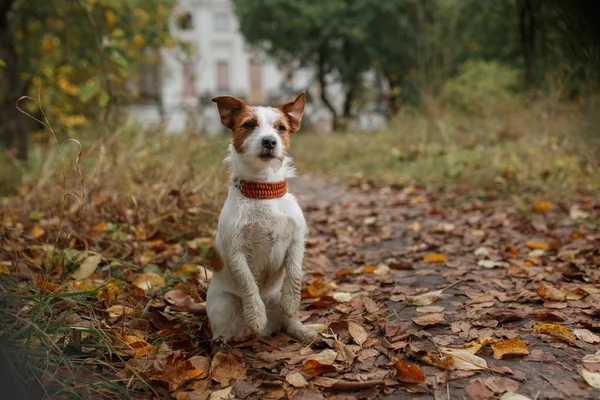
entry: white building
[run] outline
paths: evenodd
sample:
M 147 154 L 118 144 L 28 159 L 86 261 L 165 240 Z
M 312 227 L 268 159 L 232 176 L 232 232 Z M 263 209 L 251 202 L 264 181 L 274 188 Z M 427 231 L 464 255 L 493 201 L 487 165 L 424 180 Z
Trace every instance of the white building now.
M 130 114 L 144 126 L 163 124 L 167 132 L 174 133 L 186 131 L 216 133 L 223 130 L 215 106 L 209 101 L 214 96 L 227 94 L 235 96 L 257 105 L 278 105 L 292 100 L 302 90 L 308 91 L 314 101 L 306 107 L 305 121 L 321 132 L 331 129 L 331 116 L 328 110 L 319 104 L 320 89 L 313 71 L 280 67 L 266 57 L 253 51 L 246 45 L 230 0 L 179 0 L 171 21 L 171 31 L 175 37 L 190 43 L 194 51 L 193 55 L 178 54 L 175 50 L 161 49 L 159 64 L 144 66 L 141 71 L 139 84 L 140 98 L 139 103 L 130 107 Z M 330 100 L 335 107 L 341 110 L 344 97 L 340 84 L 331 83 L 327 89 Z

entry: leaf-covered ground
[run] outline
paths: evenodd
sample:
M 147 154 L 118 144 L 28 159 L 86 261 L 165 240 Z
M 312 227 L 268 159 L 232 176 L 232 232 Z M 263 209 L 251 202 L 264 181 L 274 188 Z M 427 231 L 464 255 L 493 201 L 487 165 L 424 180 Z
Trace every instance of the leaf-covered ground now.
M 3 285 L 11 296 L 3 295 L 3 335 L 20 327 L 32 314 L 48 333 L 34 333 L 16 342 L 31 348 L 50 341 L 53 351 L 73 358 L 72 368 L 86 367 L 88 381 L 109 380 L 123 387 L 120 395 L 99 385 L 92 391 L 72 389 L 83 397 L 112 397 L 196 399 L 268 399 L 487 398 L 527 399 L 600 398 L 600 365 L 600 284 L 600 203 L 593 194 L 582 194 L 555 204 L 540 198 L 531 202 L 465 195 L 461 190 L 441 192 L 404 184 L 390 186 L 364 181 L 337 183 L 305 178 L 293 183 L 309 224 L 301 319 L 322 333 L 323 341 L 306 347 L 283 334 L 270 338 L 247 338 L 224 348 L 212 346 L 203 304 L 210 273 L 210 255 L 214 223 L 219 206 L 203 210 L 194 196 L 175 191 L 153 216 L 143 212 L 147 204 L 101 196 L 93 197 L 86 217 L 76 220 L 73 210 L 62 222 L 54 214 L 35 211 L 24 213 L 14 203 L 2 210 L 1 274 L 19 286 Z M 63 232 L 74 231 L 54 241 L 59 223 Z M 51 375 L 39 379 L 51 387 Z

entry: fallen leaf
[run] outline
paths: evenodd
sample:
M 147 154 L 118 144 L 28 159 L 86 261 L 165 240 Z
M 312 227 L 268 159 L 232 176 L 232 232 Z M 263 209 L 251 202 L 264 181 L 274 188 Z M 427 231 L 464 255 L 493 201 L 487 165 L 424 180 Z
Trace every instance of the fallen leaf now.
M 221 385 L 226 386 L 230 385 L 231 381 L 240 379 L 244 376 L 246 368 L 243 362 L 237 357 L 231 353 L 226 354 L 222 353 L 217 353 L 213 358 L 210 373 L 211 379 L 217 382 L 221 383 Z
M 416 308 L 416 311 L 420 313 L 439 313 L 441 312 L 446 308 L 442 306 L 423 306 L 425 307 L 420 307 Z
M 528 355 L 529 353 L 526 343 L 520 339 L 516 338 L 494 343 L 492 346 L 494 359 L 502 359 L 506 355 Z
M 423 351 L 421 351 L 414 354 L 413 356 L 419 360 L 427 364 L 446 370 L 451 370 L 453 363 L 453 359 L 448 356 L 439 355 Z
M 324 372 L 335 371 L 336 369 L 333 363 L 337 357 L 337 353 L 332 350 L 328 349 L 321 352 L 311 356 L 305 360 L 303 364 L 301 369 L 306 373 L 312 376 L 318 375 Z
M 193 313 L 201 311 L 205 309 L 205 306 L 194 301 L 189 293 L 185 289 L 181 288 L 176 288 L 169 291 L 163 295 L 163 298 L 170 304 L 172 309 L 178 311 L 185 311 Z
M 479 357 L 464 349 L 440 348 L 441 353 L 448 356 L 453 359 L 453 369 L 461 370 L 466 371 L 472 371 L 486 369 L 488 368 L 487 363 L 483 358 Z
M 356 343 L 360 346 L 362 346 L 362 345 L 368 337 L 368 334 L 364 327 L 352 321 L 348 321 L 348 330 L 351 336 L 355 342 Z
M 120 317 L 125 315 L 129 315 L 133 314 L 134 310 L 130 307 L 121 305 L 115 305 L 106 309 L 105 311 L 108 312 L 110 318 L 115 318 Z
M 537 293 L 542 299 L 561 302 L 566 300 L 566 295 L 561 291 L 550 284 L 544 281 L 540 281 Z
M 545 213 L 551 211 L 553 208 L 553 203 L 549 201 L 539 201 L 534 204 L 534 210 L 539 213 Z
M 210 388 L 210 379 L 204 381 L 197 387 L 193 390 L 189 391 L 184 391 L 182 388 L 171 394 L 176 400 L 207 400 L 213 392 Z
M 494 397 L 494 393 L 486 386 L 481 378 L 472 379 L 466 386 L 465 389 L 466 392 L 472 400 L 486 400 L 490 399 Z
M 164 286 L 165 282 L 163 277 L 157 273 L 151 272 L 146 272 L 141 274 L 133 281 L 133 285 L 145 291 L 149 291 L 152 287 L 160 287 Z
M 484 383 L 485 385 L 496 394 L 502 394 L 506 392 L 516 392 L 519 387 L 519 383 L 514 380 L 509 378 L 503 377 L 494 376 L 494 377 L 485 378 Z
M 159 373 L 152 375 L 150 379 L 162 381 L 168 383 L 169 392 L 174 392 L 186 382 L 199 377 L 202 373 L 202 371 L 196 369 L 190 361 L 184 359 L 185 356 L 179 350 L 171 354 L 167 357 L 166 364 L 163 370 Z
M 534 330 L 535 333 L 548 335 L 555 338 L 569 343 L 575 345 L 575 339 L 573 335 L 570 330 L 566 328 L 559 325 L 553 324 L 537 324 Z
M 158 349 L 158 347 L 149 345 L 138 349 L 135 353 L 134 355 L 134 359 L 138 359 L 146 356 L 154 354 Z
M 422 326 L 428 326 L 443 323 L 448 323 L 445 319 L 445 315 L 441 313 L 438 313 L 434 314 L 428 314 L 414 318 L 411 320 L 416 324 Z
M 443 292 L 443 288 L 442 290 L 438 290 L 425 293 L 415 296 L 406 296 L 406 299 L 410 304 L 420 306 L 426 306 L 430 305 L 440 299 Z
M 525 243 L 525 246 L 529 248 L 529 249 L 538 250 L 545 250 L 549 248 L 549 244 L 544 242 L 540 242 L 530 241 Z
M 594 344 L 600 343 L 600 336 L 597 335 L 586 329 L 573 329 L 573 334 L 579 339 L 587 343 Z
M 332 295 L 333 299 L 334 299 L 339 302 L 349 302 L 352 300 L 352 296 L 351 293 L 347 292 L 337 292 Z
M 209 400 L 232 400 L 236 397 L 231 393 L 233 389 L 233 387 L 226 387 L 226 388 L 216 391 L 212 392 L 209 398 Z
M 38 239 L 42 237 L 45 233 L 45 232 L 40 226 L 36 224 L 33 228 L 31 233 L 34 238 Z
M 593 354 L 584 356 L 582 360 L 583 363 L 599 363 L 600 365 L 600 350 Z
M 386 264 L 380 263 L 377 267 L 372 273 L 378 276 L 385 276 L 389 274 L 390 270 L 389 266 Z
M 407 383 L 421 383 L 425 381 L 425 377 L 421 370 L 415 365 L 408 366 L 403 360 L 398 360 L 395 365 L 396 371 L 395 379 Z
M 0 273 L 1 275 L 10 276 L 10 271 L 8 267 L 6 265 L 0 264 Z
M 591 372 L 584 368 L 585 367 L 581 367 L 580 366 L 579 371 L 582 376 L 587 383 L 594 388 L 600 388 L 600 373 L 596 372 Z
M 354 274 L 353 271 L 347 269 L 344 269 L 336 271 L 335 276 L 340 277 L 349 275 L 353 275 Z
M 431 253 L 424 256 L 423 261 L 427 263 L 447 263 L 448 261 L 447 257 L 445 255 L 438 253 Z
M 80 265 L 80 267 L 71 275 L 76 280 L 81 280 L 89 277 L 94 272 L 101 261 L 103 257 L 99 254 L 94 254 L 85 258 Z
M 510 392 L 506 392 L 503 396 L 500 397 L 500 400 L 531 400 L 531 399 L 525 396 L 518 394 Z
M 308 383 L 302 374 L 298 373 L 291 373 L 286 376 L 286 381 L 296 388 L 300 388 L 304 387 L 308 385 Z
M 510 265 L 506 262 L 497 261 L 491 260 L 478 260 L 478 265 L 488 269 L 496 268 L 497 267 L 507 267 Z

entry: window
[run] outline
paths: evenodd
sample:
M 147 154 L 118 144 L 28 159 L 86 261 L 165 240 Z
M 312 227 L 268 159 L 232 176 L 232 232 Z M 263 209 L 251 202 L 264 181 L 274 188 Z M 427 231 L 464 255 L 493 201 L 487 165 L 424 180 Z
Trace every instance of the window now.
M 178 29 L 183 30 L 192 30 L 193 28 L 193 21 L 192 14 L 189 12 L 184 12 L 176 17 L 176 25 Z
M 224 92 L 229 91 L 229 67 L 227 61 L 217 61 L 217 91 Z
M 255 104 L 262 103 L 262 66 L 260 62 L 254 61 L 250 61 L 250 101 Z
M 229 17 L 228 13 L 224 12 L 215 12 L 214 15 L 214 29 L 215 31 L 224 32 L 229 31 Z
M 138 83 L 138 87 L 140 102 L 145 103 L 154 103 L 160 101 L 160 84 L 161 80 L 160 71 L 160 59 L 147 61 L 142 63 L 139 68 Z
M 194 63 L 190 62 L 183 62 L 183 88 L 182 93 L 184 97 L 196 97 L 195 78 Z

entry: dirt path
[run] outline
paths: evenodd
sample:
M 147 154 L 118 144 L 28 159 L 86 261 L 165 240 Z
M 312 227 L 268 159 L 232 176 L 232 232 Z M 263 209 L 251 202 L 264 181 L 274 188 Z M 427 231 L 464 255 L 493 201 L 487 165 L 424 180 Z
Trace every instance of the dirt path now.
M 358 398 L 455 398 L 487 399 L 500 396 L 507 391 L 539 399 L 567 398 L 571 399 L 598 398 L 600 393 L 585 382 L 578 369 L 583 365 L 590 372 L 600 371 L 600 357 L 588 357 L 590 362 L 582 363 L 583 358 L 599 351 L 598 323 L 600 291 L 598 280 L 600 260 L 599 205 L 591 196 L 559 204 L 521 205 L 521 210 L 512 202 L 470 200 L 453 193 L 432 193 L 411 187 L 397 188 L 377 187 L 358 182 L 347 190 L 342 185 L 304 178 L 291 185 L 304 208 L 311 232 L 307 248 L 306 269 L 314 278 L 303 294 L 310 309 L 307 321 L 331 324 L 342 333 L 337 336 L 356 357 L 350 367 L 334 376 L 350 380 L 386 379 L 385 372 L 397 358 L 417 365 L 425 376 L 425 382 L 374 387 L 353 393 Z M 422 361 L 449 354 L 444 348 L 464 349 L 466 343 L 500 341 L 519 339 L 494 346 L 507 348 L 508 354 L 501 359 L 494 358 L 492 344 L 484 344 L 476 353 L 477 358 L 463 365 L 455 358 L 450 372 Z M 350 320 L 365 328 L 368 336 L 361 349 L 347 333 L 338 321 Z M 405 298 L 444 288 L 441 298 L 435 302 L 423 301 L 421 306 L 410 304 Z M 327 295 L 350 293 L 351 302 L 330 304 Z M 313 298 L 322 286 L 328 288 L 319 301 Z M 509 355 L 522 351 L 526 347 L 529 355 Z

